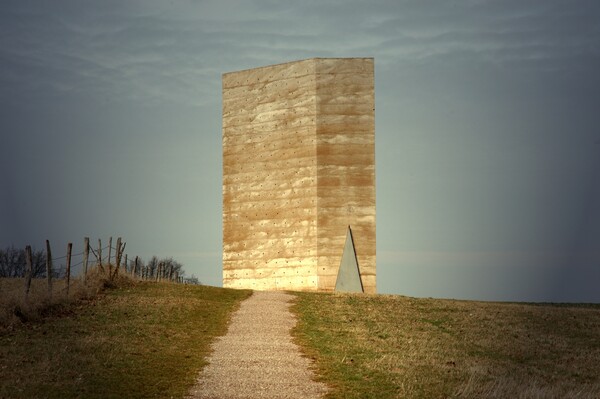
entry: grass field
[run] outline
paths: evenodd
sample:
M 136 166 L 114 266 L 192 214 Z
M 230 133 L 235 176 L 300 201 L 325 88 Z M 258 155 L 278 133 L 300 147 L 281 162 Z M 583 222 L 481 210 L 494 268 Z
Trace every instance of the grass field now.
M 411 298 L 396 296 L 373 296 L 299 293 L 294 309 L 299 314 L 299 323 L 294 332 L 296 339 L 304 348 L 306 354 L 314 359 L 320 379 L 332 387 L 328 398 L 577 398 L 600 398 L 600 306 L 561 306 L 478 302 Z
M 224 333 L 229 315 L 250 292 L 202 286 L 177 285 L 166 283 L 136 283 L 131 285 L 109 290 L 92 300 L 74 302 L 60 307 L 60 312 L 54 310 L 51 317 L 41 317 L 21 325 L 0 329 L 0 398 L 182 398 L 187 393 L 205 362 L 213 338 Z
M 459 301 L 386 296 L 298 293 L 294 309 L 300 319 L 293 333 L 307 355 L 314 359 L 318 378 L 331 386 L 328 398 L 600 398 L 600 305 L 550 305 Z M 75 288 L 70 301 L 54 294 L 53 305 L 40 307 L 19 303 L 23 281 L 0 280 L 0 299 L 4 304 L 4 324 L 0 324 L 0 398 L 183 398 L 193 384 L 198 372 L 205 364 L 212 340 L 225 332 L 229 315 L 250 292 L 210 287 L 124 281 L 116 282 L 117 288 L 103 290 L 104 283 Z M 47 300 L 43 281 L 38 281 L 29 302 Z M 24 310 L 20 316 L 15 316 L 15 310 Z

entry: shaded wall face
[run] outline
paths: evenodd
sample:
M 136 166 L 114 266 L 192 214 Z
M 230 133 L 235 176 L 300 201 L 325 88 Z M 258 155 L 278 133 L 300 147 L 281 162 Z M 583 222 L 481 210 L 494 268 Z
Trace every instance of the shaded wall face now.
M 351 225 L 364 292 L 376 293 L 375 189 L 374 66 L 372 59 L 324 59 L 316 67 L 317 93 L 317 131 L 318 221 L 318 270 L 320 291 L 334 289 L 346 237 L 347 228 Z
M 223 283 L 225 287 L 264 289 L 333 290 L 343 250 L 347 226 L 352 227 L 365 292 L 375 292 L 375 200 L 373 59 L 312 59 L 302 61 L 225 74 L 223 79 Z

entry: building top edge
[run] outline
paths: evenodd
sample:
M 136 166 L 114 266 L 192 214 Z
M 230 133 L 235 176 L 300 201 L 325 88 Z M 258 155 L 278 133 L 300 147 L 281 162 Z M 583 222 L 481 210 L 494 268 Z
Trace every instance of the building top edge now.
M 226 72 L 222 73 L 223 78 L 228 75 L 257 70 L 274 67 L 297 63 L 314 61 L 323 60 L 374 60 L 374 57 L 313 57 L 311 58 L 303 59 L 284 62 L 266 65 L 261 66 L 257 67 L 249 68 L 233 71 Z

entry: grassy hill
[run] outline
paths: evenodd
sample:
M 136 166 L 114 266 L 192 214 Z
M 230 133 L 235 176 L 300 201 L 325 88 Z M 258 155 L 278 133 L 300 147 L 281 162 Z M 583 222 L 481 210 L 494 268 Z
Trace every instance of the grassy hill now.
M 213 338 L 225 333 L 228 316 L 250 292 L 201 286 L 179 285 L 164 283 L 138 283 L 109 290 L 95 299 L 63 305 L 51 310 L 51 316 L 32 321 L 20 326 L 0 328 L 0 398 L 183 398 L 193 384 L 200 369 L 204 364 Z
M 600 306 L 587 305 L 569 306 L 509 303 L 493 303 L 384 296 L 298 293 L 294 308 L 299 322 L 293 333 L 307 355 L 314 359 L 319 378 L 330 386 L 329 398 L 599 398 L 600 391 Z M 229 315 L 250 292 L 211 287 L 177 285 L 165 283 L 126 283 L 121 288 L 109 289 L 98 296 L 56 306 L 21 324 L 0 326 L 0 398 L 184 398 L 205 362 L 212 340 L 225 332 Z M 5 282 L 0 281 L 0 294 L 7 291 Z
M 297 340 L 315 361 L 320 379 L 334 388 L 328 398 L 447 398 L 451 397 L 484 398 L 600 398 L 600 305 L 563 306 L 535 304 L 499 303 L 412 298 L 397 296 L 374 296 L 301 293 L 295 307 L 300 322 L 294 332 Z

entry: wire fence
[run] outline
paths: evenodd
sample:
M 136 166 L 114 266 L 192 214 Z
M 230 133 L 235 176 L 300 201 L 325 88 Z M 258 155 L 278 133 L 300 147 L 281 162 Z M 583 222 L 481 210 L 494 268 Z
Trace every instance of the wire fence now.
M 170 259 L 159 261 L 154 257 L 147 265 L 137 256 L 130 258 L 124 252 L 126 245 L 119 236 L 114 246 L 112 236 L 104 247 L 100 238 L 96 247 L 91 246 L 89 237 L 85 237 L 82 252 L 72 253 L 73 244 L 68 242 L 66 255 L 53 257 L 50 242 L 46 239 L 46 250 L 43 258 L 36 253 L 35 261 L 30 245 L 26 247 L 25 252 L 26 265 L 25 274 L 25 299 L 28 295 L 34 275 L 47 278 L 48 292 L 52 294 L 52 279 L 64 279 L 66 283 L 65 291 L 68 296 L 71 277 L 78 276 L 85 284 L 89 271 L 96 269 L 110 280 L 112 280 L 121 274 L 125 274 L 134 279 L 156 281 L 165 281 L 177 283 L 190 283 L 182 275 L 181 265 Z M 45 263 L 45 274 L 41 269 L 44 265 L 40 263 Z

